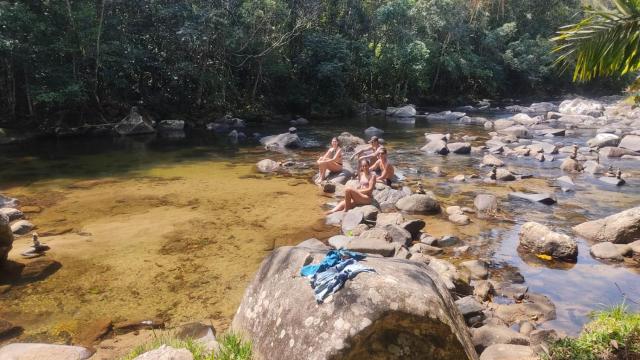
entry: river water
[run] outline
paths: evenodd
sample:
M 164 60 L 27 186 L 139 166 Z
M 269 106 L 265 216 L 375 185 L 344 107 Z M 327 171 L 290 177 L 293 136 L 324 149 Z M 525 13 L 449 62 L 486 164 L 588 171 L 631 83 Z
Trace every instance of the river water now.
M 73 341 L 82 328 L 99 319 L 129 320 L 161 316 L 172 325 L 195 320 L 209 322 L 222 329 L 227 327 L 247 285 L 262 260 L 274 246 L 294 244 L 313 236 L 324 240 L 339 231 L 323 224 L 323 205 L 332 200 L 320 192 L 309 180 L 313 173 L 311 165 L 332 136 L 346 130 L 361 137 L 365 128 L 372 125 L 383 129 L 391 160 L 406 177 L 408 186 L 420 181 L 446 205 L 471 206 L 476 194 L 486 192 L 498 195 L 501 208 L 514 222 L 474 221 L 471 225 L 459 227 L 449 223 L 443 215 L 426 216 L 426 232 L 435 236 L 455 234 L 473 249 L 468 257 L 489 260 L 493 278 L 520 272 L 530 290 L 549 296 L 557 306 L 557 320 L 545 324 L 576 335 L 591 311 L 624 302 L 637 311 L 640 298 L 640 277 L 635 260 L 616 265 L 602 263 L 590 257 L 588 244 L 580 238 L 578 263 L 568 265 L 545 261 L 517 252 L 519 226 L 527 221 L 537 221 L 571 236 L 571 226 L 587 220 L 599 218 L 640 204 L 640 161 L 616 160 L 614 166 L 622 168 L 628 184 L 619 188 L 602 184 L 589 175 L 574 175 L 577 192 L 562 193 L 552 180 L 562 175 L 559 166 L 562 160 L 540 163 L 531 158 L 505 160 L 509 168 L 534 178 L 496 185 L 479 182 L 454 183 L 447 180 L 456 175 L 486 174 L 487 169 L 480 169 L 481 155 L 428 156 L 417 150 L 425 143 L 424 132 L 450 132 L 454 138 L 469 134 L 481 137 L 472 145 L 481 145 L 489 136 L 482 126 L 427 121 L 403 122 L 382 120 L 338 119 L 329 121 L 312 121 L 312 125 L 299 128 L 299 134 L 309 148 L 284 154 L 265 151 L 256 141 L 233 147 L 224 137 L 205 132 L 194 132 L 181 139 L 157 137 L 66 139 L 0 147 L 0 193 L 19 198 L 23 204 L 39 206 L 42 211 L 27 214 L 52 249 L 48 256 L 62 263 L 62 269 L 43 281 L 15 286 L 0 295 L 0 316 L 25 327 L 24 340 Z M 254 163 L 264 158 L 305 162 L 311 167 L 293 174 L 265 175 L 256 173 Z M 514 190 L 554 192 L 559 204 L 548 206 L 509 200 L 507 194 Z M 270 134 L 287 131 L 285 123 L 251 126 L 246 133 Z M 580 131 L 573 137 L 552 139 L 558 142 L 583 145 L 596 131 Z M 29 237 L 17 238 L 10 258 L 18 260 L 20 251 L 28 246 Z M 439 178 L 429 169 L 438 165 L 447 175 Z M 455 263 L 463 259 L 447 252 L 445 256 Z M 501 118 L 508 114 L 489 114 Z

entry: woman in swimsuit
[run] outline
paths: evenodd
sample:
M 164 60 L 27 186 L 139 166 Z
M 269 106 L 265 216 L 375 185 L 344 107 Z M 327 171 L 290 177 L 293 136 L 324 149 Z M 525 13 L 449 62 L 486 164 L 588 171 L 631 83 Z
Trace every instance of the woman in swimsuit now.
M 390 164 L 387 158 L 387 152 L 386 148 L 382 147 L 377 151 L 377 161 L 368 169 L 371 171 L 380 171 L 380 175 L 377 180 L 390 186 L 391 184 L 391 179 L 394 175 L 395 171 L 393 165 Z
M 329 170 L 329 172 L 339 172 L 343 169 L 342 158 L 342 150 L 339 146 L 338 138 L 334 137 L 331 142 L 331 146 L 327 152 L 317 160 L 320 176 L 319 180 L 320 182 L 325 180 L 326 170 Z
M 345 199 L 339 203 L 336 207 L 326 213 L 327 215 L 338 211 L 344 210 L 345 212 L 358 205 L 367 205 L 372 203 L 373 194 L 372 195 L 376 182 L 376 175 L 370 172 L 367 160 L 360 161 L 359 178 L 359 185 L 357 190 L 349 188 L 345 189 Z

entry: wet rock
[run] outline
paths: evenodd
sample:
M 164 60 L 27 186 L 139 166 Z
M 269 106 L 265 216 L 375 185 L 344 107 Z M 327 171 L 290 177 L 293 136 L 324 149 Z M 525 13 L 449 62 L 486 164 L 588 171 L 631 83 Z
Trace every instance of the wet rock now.
M 341 146 L 345 152 L 353 152 L 356 147 L 360 145 L 366 145 L 366 141 L 361 138 L 353 135 L 347 132 L 343 132 L 338 136 L 338 140 Z
M 412 238 L 411 234 L 405 229 L 398 225 L 391 225 L 391 224 L 383 227 L 384 230 L 388 232 L 391 237 L 391 241 L 395 243 L 399 243 L 403 245 L 409 246 L 411 244 Z
M 558 146 L 556 145 L 545 142 L 542 142 L 534 141 L 530 147 L 535 147 L 539 148 L 546 154 L 551 154 L 549 155 L 558 154 L 559 150 Z
M 624 136 L 619 144 L 619 147 L 622 148 L 630 150 L 636 152 L 640 152 L 640 136 L 636 135 L 628 135 Z
M 254 356 L 259 359 L 270 358 L 275 354 L 282 359 L 307 359 L 311 360 L 337 358 L 389 358 L 394 348 L 399 347 L 406 358 L 439 357 L 443 354 L 449 359 L 476 359 L 472 342 L 463 321 L 450 296 L 435 273 L 419 262 L 397 259 L 367 258 L 366 265 L 375 269 L 376 273 L 364 273 L 347 282 L 342 289 L 328 299 L 326 304 L 317 306 L 307 280 L 298 276 L 300 269 L 312 255 L 315 261 L 319 261 L 326 255 L 321 252 L 310 252 L 288 247 L 280 247 L 272 252 L 263 262 L 254 279 L 247 289 L 232 324 L 232 330 L 246 334 L 252 340 Z
M 34 343 L 14 343 L 0 347 L 0 359 L 36 359 L 59 360 L 85 360 L 92 356 L 92 352 L 83 347 L 75 346 Z
M 616 244 L 609 242 L 602 242 L 592 246 L 590 250 L 591 255 L 596 258 L 612 261 L 623 261 L 623 257 L 632 254 L 632 248 L 625 244 Z
M 577 99 L 563 101 L 559 106 L 558 111 L 563 114 L 582 115 L 586 115 L 596 117 L 600 117 L 604 112 L 604 106 L 599 102 L 593 100 L 583 99 L 575 98 Z
M 482 160 L 483 165 L 490 166 L 495 166 L 500 167 L 504 166 L 504 162 L 496 157 L 490 154 L 488 154 L 483 157 L 483 162 Z
M 13 208 L 0 208 L 0 214 L 3 214 L 8 217 L 9 221 L 13 221 L 16 220 L 21 219 L 24 217 L 24 213 L 21 211 L 17 209 Z
M 414 219 L 405 222 L 400 225 L 400 226 L 411 234 L 412 239 L 417 239 L 419 238 L 421 233 L 420 232 L 426 225 L 425 221 L 424 221 L 420 219 Z
M 165 325 L 163 319 L 153 318 L 148 319 L 143 319 L 129 320 L 116 323 L 113 324 L 113 329 L 118 332 L 127 332 L 145 329 L 155 329 L 164 328 Z
M 364 130 L 364 134 L 368 137 L 372 137 L 374 136 L 379 137 L 383 135 L 384 133 L 384 131 L 378 128 L 372 126 Z
M 541 203 L 547 205 L 551 205 L 556 203 L 557 201 L 554 195 L 541 193 L 537 194 L 531 194 L 520 192 L 513 192 L 508 194 L 510 198 L 525 200 L 532 202 L 536 202 Z
M 556 180 L 557 184 L 559 185 L 563 192 L 575 191 L 575 184 L 571 178 L 567 176 L 563 176 L 557 179 Z
M 514 359 L 523 360 L 538 360 L 538 357 L 529 346 L 508 344 L 495 344 L 486 348 L 480 356 L 480 360 L 516 360 Z
M 443 112 L 429 114 L 427 115 L 427 119 L 431 121 L 455 121 L 461 118 L 467 114 L 461 112 L 441 111 Z
M 449 143 L 446 145 L 449 151 L 450 152 L 456 154 L 470 154 L 471 150 L 471 145 L 468 143 L 459 142 L 457 143 Z
M 400 213 L 394 212 L 396 213 L 379 213 L 376 220 L 376 227 L 383 227 L 390 224 L 393 225 L 398 225 L 402 224 L 405 220 L 403 215 Z
M 6 261 L 8 256 L 9 251 L 12 249 L 12 245 L 14 240 L 14 236 L 11 228 L 9 224 L 9 218 L 4 214 L 0 214 L 0 268 L 2 268 Z
M 20 220 L 11 224 L 11 231 L 15 234 L 19 235 L 23 235 L 28 233 L 36 227 L 30 222 L 26 220 Z
M 485 349 L 490 346 L 496 344 L 504 344 L 523 345 L 528 346 L 530 343 L 529 338 L 505 326 L 489 325 L 484 325 L 484 326 L 477 328 L 471 330 L 473 343 L 477 351 L 481 353 Z
M 136 360 L 193 360 L 194 358 L 192 354 L 189 350 L 185 349 L 177 349 L 165 344 L 163 344 L 158 348 L 144 353 L 133 359 Z
M 440 210 L 440 206 L 437 200 L 430 196 L 425 194 L 413 194 L 399 200 L 395 205 L 398 209 L 411 212 L 420 213 L 438 213 Z
M 282 150 L 286 148 L 300 148 L 303 146 L 301 141 L 297 134 L 289 132 L 277 135 L 267 136 L 260 139 L 260 143 L 268 150 Z
M 425 133 L 425 138 L 427 142 L 428 143 L 434 141 L 439 141 L 448 142 L 449 138 L 450 138 L 450 134 L 434 133 Z
M 461 225 L 462 226 L 467 225 L 470 223 L 470 219 L 467 215 L 461 214 L 453 214 L 448 216 L 448 220 L 457 225 Z
M 460 241 L 458 237 L 451 235 L 446 235 L 437 240 L 437 246 L 440 247 L 448 247 L 452 246 L 456 244 Z
M 516 180 L 516 179 L 515 175 L 508 170 L 503 168 L 498 168 L 496 171 L 496 180 L 505 181 L 512 181 Z M 487 176 L 489 179 L 492 175 L 492 172 L 488 172 Z
M 566 158 L 561 164 L 560 169 L 563 171 L 572 173 L 576 173 L 582 171 L 583 169 L 579 162 L 575 160 L 570 158 Z
M 428 234 L 424 233 L 422 233 L 420 237 L 420 242 L 425 244 L 434 246 L 438 244 L 437 243 L 438 239 Z
M 464 182 L 465 180 L 465 175 L 461 174 L 460 174 L 451 179 L 452 182 L 457 183 Z
M 617 244 L 626 244 L 634 241 L 640 237 L 640 207 L 636 207 L 612 215 L 601 219 L 585 222 L 572 228 L 575 233 L 592 242 L 611 242 Z
M 407 106 L 397 107 L 388 107 L 386 110 L 386 116 L 393 117 L 414 117 L 417 113 L 415 107 L 412 105 L 405 105 Z
M 458 308 L 463 317 L 467 320 L 472 317 L 478 315 L 482 314 L 484 307 L 472 296 L 467 296 L 462 298 L 455 301 Z
M 121 135 L 135 135 L 144 134 L 155 133 L 155 130 L 152 125 L 153 122 L 151 120 L 144 117 L 139 113 L 138 108 L 134 106 L 131 109 L 129 114 L 117 124 L 115 125 L 114 129 Z
M 337 235 L 328 239 L 328 242 L 330 246 L 337 249 L 344 248 L 342 247 L 346 248 L 353 238 L 354 237 L 342 235 Z
M 256 164 L 256 166 L 257 170 L 262 173 L 270 173 L 276 171 L 280 168 L 280 164 L 277 162 L 270 159 L 265 159 L 260 161 Z
M 428 154 L 432 154 L 447 155 L 449 152 L 449 148 L 447 147 L 447 143 L 441 140 L 434 140 L 436 141 L 431 141 L 421 148 L 420 150 Z
M 474 206 L 479 217 L 485 217 L 494 215 L 497 211 L 498 207 L 497 199 L 495 195 L 489 194 L 478 194 L 474 200 Z
M 557 259 L 571 261 L 575 261 L 578 253 L 577 242 L 573 239 L 566 235 L 554 232 L 544 225 L 533 222 L 528 222 L 522 225 L 519 234 L 519 245 L 525 249 L 535 254 L 547 255 Z
M 460 266 L 469 273 L 472 280 L 483 280 L 487 279 L 489 275 L 488 266 L 484 261 L 480 260 L 469 260 L 460 263 Z
M 519 125 L 515 125 L 507 128 L 502 129 L 497 131 L 501 134 L 514 136 L 519 139 L 527 139 L 532 138 L 532 136 L 530 132 L 525 126 Z
M 600 149 L 598 153 L 600 157 L 605 158 L 619 158 L 625 155 L 629 155 L 636 156 L 640 155 L 640 153 L 623 148 L 619 147 L 604 147 Z
M 27 262 L 22 269 L 20 273 L 20 282 L 30 282 L 42 280 L 53 274 L 61 268 L 62 264 L 57 261 L 51 259 L 45 258 L 41 258 L 33 261 Z
M 84 346 L 91 347 L 96 342 L 101 339 L 112 330 L 113 322 L 108 318 L 93 321 L 89 324 L 85 326 L 79 331 L 77 336 L 74 336 L 74 343 Z

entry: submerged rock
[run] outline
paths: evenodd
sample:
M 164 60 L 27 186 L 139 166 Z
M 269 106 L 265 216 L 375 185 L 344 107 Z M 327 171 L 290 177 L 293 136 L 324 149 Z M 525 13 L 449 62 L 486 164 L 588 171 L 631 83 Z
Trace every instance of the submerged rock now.
M 265 159 L 260 161 L 256 164 L 256 167 L 260 173 L 270 173 L 276 171 L 280 168 L 280 164 L 277 162 L 273 160 L 269 159 Z
M 630 255 L 632 253 L 632 249 L 629 245 L 625 244 L 616 244 L 609 242 L 604 242 L 593 245 L 589 251 L 593 257 L 613 261 L 622 261 L 624 256 Z
M 321 305 L 316 304 L 308 280 L 299 276 L 300 267 L 310 262 L 319 262 L 326 253 L 303 248 L 282 247 L 273 251 L 263 262 L 254 279 L 247 289 L 232 323 L 232 329 L 247 335 L 252 342 L 255 359 L 270 359 L 275 354 L 284 359 L 387 358 L 397 357 L 393 349 L 400 348 L 406 358 L 477 359 L 469 333 L 449 293 L 437 275 L 424 264 L 407 260 L 369 257 L 365 265 L 374 268 L 376 273 L 364 273 L 347 282 L 345 286 Z
M 611 242 L 617 244 L 624 244 L 632 242 L 640 238 L 640 207 L 635 207 L 601 219 L 585 222 L 573 227 L 574 232 L 588 240 L 598 242 Z
M 30 222 L 26 220 L 20 220 L 11 224 L 11 231 L 15 234 L 19 235 L 23 235 L 28 233 L 35 228 L 35 225 L 34 225 Z
M 519 234 L 519 241 L 520 246 L 537 255 L 546 255 L 563 260 L 575 261 L 578 253 L 577 242 L 573 239 L 566 235 L 554 232 L 544 225 L 533 222 L 528 222 L 522 225 Z

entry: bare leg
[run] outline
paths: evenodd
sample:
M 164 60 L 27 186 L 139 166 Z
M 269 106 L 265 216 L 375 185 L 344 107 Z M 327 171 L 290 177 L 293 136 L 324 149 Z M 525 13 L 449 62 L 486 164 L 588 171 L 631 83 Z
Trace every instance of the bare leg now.
M 350 198 L 351 202 L 350 207 L 355 207 L 355 205 L 367 205 L 371 204 L 372 201 L 371 196 L 362 194 L 362 193 L 358 191 L 354 191 L 350 194 Z
M 345 202 L 344 200 L 339 203 L 338 204 L 337 206 L 330 210 L 326 212 L 325 211 L 325 215 L 327 215 L 343 210 L 345 207 Z
M 319 173 L 320 177 L 319 179 L 320 181 L 324 181 L 326 172 L 326 163 L 324 162 L 318 162 L 319 166 Z

